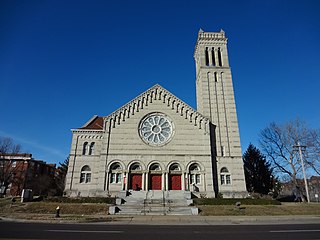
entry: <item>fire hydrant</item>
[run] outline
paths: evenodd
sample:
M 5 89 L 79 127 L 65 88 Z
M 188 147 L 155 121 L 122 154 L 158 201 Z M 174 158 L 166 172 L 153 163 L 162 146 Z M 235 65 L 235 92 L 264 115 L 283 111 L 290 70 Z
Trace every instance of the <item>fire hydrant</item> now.
M 55 217 L 58 218 L 60 217 L 60 208 L 59 205 L 56 209 L 56 212 Z

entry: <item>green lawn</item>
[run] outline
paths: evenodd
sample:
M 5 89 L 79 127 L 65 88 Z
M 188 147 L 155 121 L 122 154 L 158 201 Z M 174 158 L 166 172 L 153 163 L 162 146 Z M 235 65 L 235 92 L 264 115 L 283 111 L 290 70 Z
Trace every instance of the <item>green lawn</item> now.
M 0 199 L 0 216 L 14 216 L 27 218 L 27 215 L 39 216 L 44 215 L 54 216 L 57 206 L 60 206 L 60 215 L 85 216 L 89 217 L 94 215 L 97 216 L 107 216 L 109 205 L 105 203 L 69 203 L 47 202 L 38 202 L 22 203 L 18 202 L 12 203 L 10 199 Z M 306 204 L 308 203 L 287 203 L 280 205 L 251 205 L 254 203 L 241 204 L 240 208 L 237 208 L 234 204 L 230 204 L 229 200 L 227 200 L 228 205 L 207 205 L 203 202 L 194 205 L 200 209 L 200 215 L 207 216 L 253 216 L 300 215 L 316 215 L 320 216 L 320 204 L 314 203 Z M 208 201 L 209 204 L 213 202 Z

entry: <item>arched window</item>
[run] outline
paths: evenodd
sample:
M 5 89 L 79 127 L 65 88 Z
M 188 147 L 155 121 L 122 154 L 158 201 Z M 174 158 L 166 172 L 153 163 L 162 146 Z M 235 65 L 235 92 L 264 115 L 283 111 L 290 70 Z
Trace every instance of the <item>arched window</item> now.
M 200 184 L 201 182 L 200 166 L 196 163 L 192 164 L 189 168 L 190 180 L 190 184 Z
M 222 185 L 230 185 L 231 183 L 231 176 L 227 168 L 223 167 L 220 172 L 221 184 Z
M 205 65 L 208 66 L 209 66 L 209 59 L 208 46 L 205 50 Z
M 83 147 L 82 154 L 85 155 L 87 154 L 88 141 L 87 143 L 86 141 L 83 145 Z
M 110 179 L 110 183 L 114 184 L 121 183 L 122 181 L 122 168 L 120 164 L 119 163 L 115 163 L 111 165 L 110 170 L 111 168 Z
M 220 67 L 223 65 L 222 59 L 222 55 L 221 50 L 222 49 L 218 48 L 218 63 Z
M 113 165 L 112 163 L 111 170 L 118 170 L 116 171 L 122 170 L 121 165 L 118 163 L 114 163 Z
M 95 142 L 93 142 L 90 144 L 89 151 L 89 155 L 94 155 L 94 150 Z
M 87 165 L 86 165 L 82 167 L 80 177 L 80 183 L 87 183 L 91 182 L 91 170 L 89 166 Z
M 155 163 L 150 166 L 150 171 L 161 171 L 161 168 L 159 164 L 157 163 Z
M 218 82 L 217 72 L 214 72 L 214 81 L 217 82 Z
M 181 171 L 181 169 L 179 165 L 180 164 L 174 163 L 176 164 L 172 164 L 170 167 L 170 171 Z
M 141 171 L 141 167 L 140 164 L 136 163 L 134 164 L 130 167 L 131 172 L 132 171 Z

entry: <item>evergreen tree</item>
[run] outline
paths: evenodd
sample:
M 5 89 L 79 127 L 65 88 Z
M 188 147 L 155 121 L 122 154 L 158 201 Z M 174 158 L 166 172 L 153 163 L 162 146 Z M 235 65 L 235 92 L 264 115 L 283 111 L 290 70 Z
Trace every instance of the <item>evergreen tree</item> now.
M 273 186 L 275 181 L 273 174 L 272 175 L 273 170 L 270 163 L 266 161 L 265 157 L 251 142 L 243 156 L 245 174 L 247 191 L 253 193 L 267 194 L 273 190 Z
M 64 174 L 65 176 L 67 174 L 69 162 L 69 155 L 64 161 L 63 163 L 59 162 L 60 166 L 59 167 Z
M 60 165 L 57 170 L 56 173 L 55 183 L 56 187 L 56 195 L 60 196 L 64 195 L 63 194 L 65 186 L 66 176 L 68 169 L 69 161 L 69 157 L 67 157 L 64 161 L 63 163 L 59 162 Z

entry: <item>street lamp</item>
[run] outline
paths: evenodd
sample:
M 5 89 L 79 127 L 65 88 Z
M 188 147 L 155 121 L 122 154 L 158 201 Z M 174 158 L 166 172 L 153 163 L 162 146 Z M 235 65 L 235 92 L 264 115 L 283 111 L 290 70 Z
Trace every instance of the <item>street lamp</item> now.
M 310 203 L 310 198 L 309 194 L 308 185 L 305 169 L 304 165 L 304 161 L 302 155 L 302 151 L 305 151 L 306 150 L 306 146 L 302 146 L 301 147 L 300 142 L 298 142 L 298 145 L 294 145 L 293 147 L 293 151 L 299 151 L 300 159 L 303 173 L 305 185 L 306 192 L 307 198 L 308 203 Z

